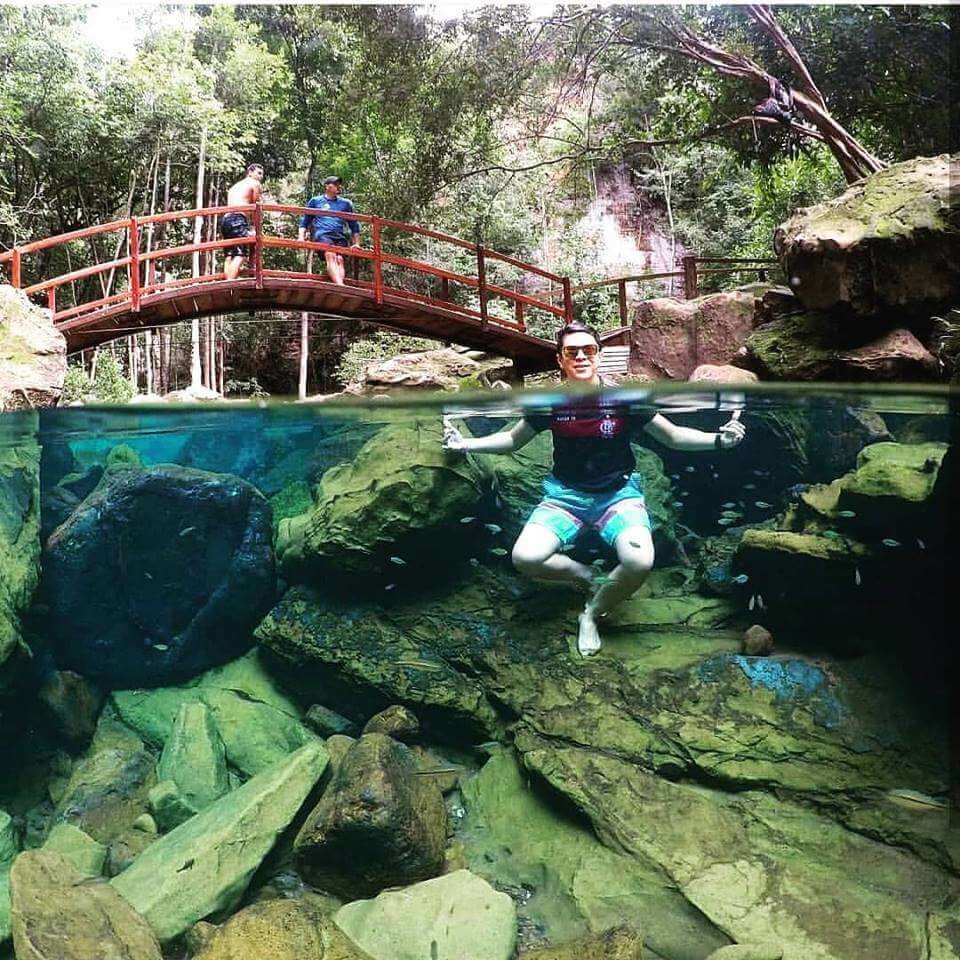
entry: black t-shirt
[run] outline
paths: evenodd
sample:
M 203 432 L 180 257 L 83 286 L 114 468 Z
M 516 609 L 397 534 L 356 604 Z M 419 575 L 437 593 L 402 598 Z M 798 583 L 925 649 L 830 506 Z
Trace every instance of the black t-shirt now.
M 546 414 L 526 414 L 524 419 L 535 431 L 552 430 L 554 446 L 554 476 L 564 485 L 587 492 L 605 492 L 622 487 L 637 466 L 630 442 L 655 416 L 655 412 L 631 413 L 622 401 L 593 396 L 579 400 L 575 400 Z

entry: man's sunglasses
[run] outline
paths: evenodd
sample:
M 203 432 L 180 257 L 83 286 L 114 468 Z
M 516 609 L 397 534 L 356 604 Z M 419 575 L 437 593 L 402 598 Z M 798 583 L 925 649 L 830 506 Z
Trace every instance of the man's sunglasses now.
M 595 344 L 588 344 L 579 346 L 564 346 L 561 351 L 562 355 L 565 359 L 574 359 L 582 352 L 585 357 L 590 358 L 596 357 L 599 351 L 599 346 Z

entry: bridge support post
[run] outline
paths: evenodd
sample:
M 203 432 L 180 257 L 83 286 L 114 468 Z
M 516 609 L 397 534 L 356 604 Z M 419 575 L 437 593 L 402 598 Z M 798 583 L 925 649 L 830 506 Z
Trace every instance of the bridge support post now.
M 139 233 L 138 221 L 136 217 L 131 217 L 128 232 L 128 241 L 130 262 L 128 267 L 129 285 L 131 297 L 131 308 L 133 312 L 139 312 L 141 293 L 140 270 Z
M 22 285 L 21 274 L 21 253 L 19 247 L 14 247 L 12 251 L 11 266 L 11 280 L 12 286 L 19 289 Z
M 691 255 L 683 256 L 684 292 L 685 299 L 695 299 L 698 295 L 697 257 Z
M 262 202 L 256 202 L 254 209 L 254 221 L 255 233 L 254 256 L 254 268 L 255 284 L 258 289 L 262 289 L 263 285 L 263 262 L 262 253 L 263 249 Z
M 381 236 L 381 223 L 379 218 L 375 216 L 371 220 L 373 259 L 373 276 L 375 301 L 379 306 L 383 301 L 382 243 Z
M 564 323 L 569 325 L 573 320 L 573 308 L 571 282 L 569 276 L 562 279 L 564 303 Z
M 620 280 L 618 284 L 618 296 L 620 325 L 624 328 L 628 326 L 628 316 L 627 301 L 626 280 Z
M 482 324 L 486 325 L 488 321 L 487 290 L 485 268 L 485 256 L 483 247 L 478 243 L 476 247 L 477 259 L 479 304 Z

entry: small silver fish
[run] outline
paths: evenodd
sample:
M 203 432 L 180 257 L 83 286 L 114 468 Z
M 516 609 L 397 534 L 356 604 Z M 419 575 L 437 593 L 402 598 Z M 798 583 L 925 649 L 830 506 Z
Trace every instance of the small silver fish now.
M 691 465 L 689 465 L 684 468 L 686 473 L 694 473 L 695 471 L 695 467 Z
M 727 526 L 736 522 L 736 518 L 730 517 L 722 517 L 717 521 L 720 526 Z
M 388 558 L 390 562 L 400 566 L 406 565 L 406 561 L 402 558 L 398 556 L 392 556 Z
M 154 649 L 163 652 L 168 650 L 169 646 L 165 644 L 159 643 L 153 645 Z
M 922 550 L 925 550 L 925 544 L 923 540 L 919 538 L 916 539 L 916 540 L 918 548 Z
M 764 501 L 759 500 L 755 502 L 755 506 L 761 509 L 770 509 L 772 505 Z
M 494 555 L 500 557 L 506 556 L 508 552 L 505 548 L 497 547 L 490 550 L 489 552 Z
M 683 501 L 674 501 L 671 505 L 675 508 L 681 508 L 684 506 L 682 502 Z
M 765 610 L 765 604 L 763 600 L 762 595 L 758 593 L 756 596 L 757 606 L 759 610 Z
M 859 568 L 855 568 L 855 575 L 854 580 L 856 586 L 860 586 L 862 582 L 861 574 L 860 573 Z
M 144 572 L 144 574 L 145 578 L 152 581 L 154 579 L 152 575 L 148 572 Z
M 847 519 L 854 518 L 856 515 L 855 511 L 849 510 L 842 510 L 837 512 L 836 516 Z
M 748 610 L 753 612 L 756 602 L 756 595 L 751 595 L 748 605 Z
M 732 502 L 727 502 L 723 504 L 722 503 L 722 508 L 727 509 L 732 509 L 736 506 L 735 502 L 730 501 Z
M 823 536 L 834 540 L 841 539 L 841 534 L 834 530 L 828 530 L 823 532 Z
M 474 522 L 476 519 L 476 517 L 468 516 L 462 518 L 459 522 L 462 524 L 468 524 Z
M 680 478 L 679 474 L 672 474 L 671 473 L 670 478 L 674 480 L 679 480 Z
M 487 530 L 494 535 L 501 533 L 502 529 L 498 524 L 489 523 L 484 525 Z
M 384 589 L 386 590 L 384 591 L 389 591 L 394 590 L 396 586 L 397 585 L 392 583 L 387 585 Z
M 183 537 L 196 530 L 196 526 L 191 526 L 184 529 L 179 532 L 178 537 Z
M 888 799 L 897 804 L 910 808 L 925 808 L 942 810 L 947 809 L 947 804 L 944 800 L 924 794 L 915 790 L 903 788 L 895 788 L 887 792 Z
M 479 565 L 479 560 L 476 558 L 470 558 L 468 562 L 471 566 L 476 567 L 480 566 Z
M 735 584 L 742 585 L 747 583 L 750 577 L 744 573 L 733 577 L 731 582 Z
M 689 496 L 689 491 L 682 491 L 680 495 L 680 496 L 684 498 Z
M 900 542 L 892 538 L 886 538 L 881 541 L 883 545 L 889 547 L 893 548 L 901 546 Z
M 397 665 L 419 669 L 431 672 L 440 672 L 443 668 L 441 664 L 418 659 L 403 659 L 396 661 Z
M 751 490 L 751 491 L 756 489 L 756 484 L 752 483 L 748 483 L 744 485 L 744 489 L 747 490 Z

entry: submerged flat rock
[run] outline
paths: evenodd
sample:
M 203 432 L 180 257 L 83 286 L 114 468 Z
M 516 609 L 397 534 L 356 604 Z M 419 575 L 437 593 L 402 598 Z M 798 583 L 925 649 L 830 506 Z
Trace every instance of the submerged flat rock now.
M 161 941 L 171 940 L 208 915 L 235 906 L 257 867 L 272 848 L 280 832 L 288 826 L 319 779 L 328 761 L 322 742 L 314 741 L 216 802 L 150 846 L 129 868 L 111 881 L 114 888 L 145 917 Z

